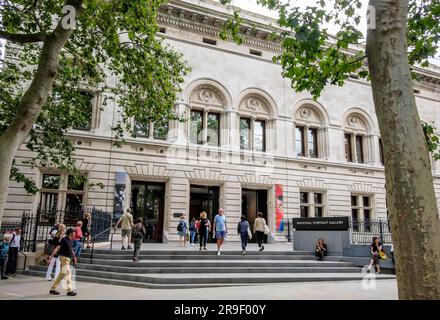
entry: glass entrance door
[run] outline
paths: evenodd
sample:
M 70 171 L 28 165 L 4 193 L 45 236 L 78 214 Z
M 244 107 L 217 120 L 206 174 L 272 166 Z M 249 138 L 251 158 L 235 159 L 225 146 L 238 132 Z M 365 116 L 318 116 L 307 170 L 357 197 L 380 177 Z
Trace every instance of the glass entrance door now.
M 161 183 L 140 181 L 132 181 L 132 185 L 131 190 L 132 194 L 131 198 L 132 200 L 131 207 L 134 219 L 141 218 L 145 225 L 146 233 L 145 242 L 163 242 L 164 209 L 165 187 L 165 183 Z
M 250 226 L 251 231 L 253 231 L 254 222 L 257 217 L 257 213 L 260 212 L 263 214 L 263 218 L 268 222 L 267 215 L 267 190 L 242 189 L 242 215 L 246 216 Z M 255 236 L 250 242 L 256 242 Z M 265 235 L 265 243 L 267 243 L 267 238 Z
M 212 227 L 213 220 L 215 216 L 218 212 L 219 206 L 219 186 L 210 186 L 190 185 L 190 209 L 189 222 L 193 217 L 197 219 L 202 211 L 205 211 L 209 220 L 210 220 Z M 209 238 L 211 241 L 211 234 Z

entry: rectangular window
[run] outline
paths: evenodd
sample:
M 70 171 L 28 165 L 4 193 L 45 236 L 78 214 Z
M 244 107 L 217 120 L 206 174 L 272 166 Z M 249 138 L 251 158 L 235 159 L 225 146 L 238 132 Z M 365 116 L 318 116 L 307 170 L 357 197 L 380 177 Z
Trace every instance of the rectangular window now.
M 300 208 L 300 212 L 301 218 L 305 218 L 309 217 L 309 207 L 307 206 L 301 206 Z
M 322 217 L 323 215 L 323 208 L 321 207 L 315 207 L 315 217 Z
M 250 119 L 248 118 L 240 118 L 240 148 L 243 149 L 249 150 L 251 148 L 250 145 Z
M 295 130 L 296 130 L 295 135 L 296 145 L 295 143 L 297 157 L 298 156 L 305 156 L 304 139 L 304 128 L 302 127 L 297 126 Z
M 314 203 L 317 204 L 322 204 L 322 193 L 314 193 Z
M 150 124 L 149 122 L 143 122 L 136 120 L 134 122 L 134 136 L 137 137 L 144 137 L 149 138 Z
M 363 145 L 363 136 L 358 136 L 360 135 L 356 136 L 356 152 L 357 162 L 360 163 L 364 163 Z
M 203 144 L 203 112 L 201 111 L 195 110 L 191 110 L 190 123 L 190 142 L 192 143 L 199 144 Z
M 317 134 L 317 129 L 313 128 L 309 128 L 308 131 L 308 156 L 311 157 L 318 157 L 318 153 Z
M 364 231 L 366 232 L 370 232 L 371 230 L 371 216 L 370 209 L 364 209 Z
M 308 198 L 308 193 L 306 192 L 301 192 L 300 195 L 300 202 L 301 204 L 305 203 L 303 204 L 307 204 L 309 203 Z
M 353 209 L 352 207 L 352 215 L 353 231 L 354 231 L 358 232 L 359 230 L 358 213 L 358 209 Z
M 154 139 L 166 140 L 168 132 L 168 122 L 155 122 L 153 125 L 153 135 Z
M 203 38 L 203 43 L 206 43 L 212 45 L 216 45 L 217 43 L 217 41 L 213 39 L 207 38 Z
M 383 148 L 383 144 L 381 139 L 379 139 L 379 146 L 380 158 L 380 162 L 383 166 L 384 164 L 384 157 Z
M 265 121 L 261 120 L 257 120 L 255 121 L 254 134 L 254 150 L 259 151 L 265 151 Z
M 219 146 L 220 144 L 220 114 L 218 113 L 208 113 L 207 124 L 207 141 L 209 145 L 215 146 Z
M 345 156 L 347 161 L 349 162 L 353 162 L 352 148 L 351 143 L 351 134 L 347 134 L 347 132 L 344 136 L 345 152 Z
M 357 206 L 358 201 L 357 200 L 357 196 L 351 196 L 351 205 L 353 206 Z
M 366 196 L 364 196 L 363 199 L 363 206 L 366 207 L 370 207 L 370 197 Z

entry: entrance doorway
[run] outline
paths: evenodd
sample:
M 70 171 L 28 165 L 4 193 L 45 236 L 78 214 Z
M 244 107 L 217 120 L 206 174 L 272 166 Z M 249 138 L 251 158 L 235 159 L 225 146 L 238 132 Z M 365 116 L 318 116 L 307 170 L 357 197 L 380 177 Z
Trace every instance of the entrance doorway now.
M 254 221 L 257 217 L 257 213 L 260 212 L 263 214 L 263 218 L 267 221 L 265 222 L 268 223 L 267 214 L 267 190 L 242 189 L 242 213 L 247 219 L 250 225 L 251 232 L 253 232 Z M 255 235 L 250 242 L 256 242 Z M 265 236 L 264 242 L 267 243 L 267 236 Z
M 218 212 L 219 206 L 219 186 L 212 186 L 190 185 L 190 205 L 189 222 L 193 217 L 197 219 L 202 211 L 205 211 L 207 214 L 207 218 L 210 220 L 212 228 L 213 219 Z M 211 240 L 211 235 L 208 239 Z
M 145 224 L 146 234 L 144 242 L 163 242 L 164 209 L 165 187 L 165 183 L 161 183 L 140 181 L 132 181 L 131 188 L 131 200 L 132 198 L 131 207 L 134 219 L 141 218 Z

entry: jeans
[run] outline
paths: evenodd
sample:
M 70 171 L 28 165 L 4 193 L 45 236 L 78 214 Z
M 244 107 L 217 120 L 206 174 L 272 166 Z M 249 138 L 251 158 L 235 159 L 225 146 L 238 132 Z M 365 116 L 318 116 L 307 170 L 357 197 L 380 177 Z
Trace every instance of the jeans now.
M 57 276 L 53 285 L 50 290 L 56 290 L 59 284 L 64 278 L 66 279 L 67 287 L 67 292 L 72 292 L 71 281 L 70 258 L 62 256 L 60 256 L 61 267 L 61 271 L 59 275 Z
M 16 270 L 18 253 L 18 248 L 16 247 L 10 247 L 9 250 L 7 266 L 7 271 L 6 269 L 7 274 L 15 274 Z
M 81 253 L 82 248 L 82 244 L 81 240 L 73 240 L 73 249 L 76 257 L 79 258 Z
M 260 231 L 256 231 L 256 237 L 258 245 L 261 248 L 263 246 L 264 234 L 264 232 Z
M 208 230 L 206 229 L 202 230 L 199 230 L 200 240 L 200 249 L 202 246 L 203 243 L 203 247 L 206 247 L 208 235 Z
M 48 267 L 46 274 L 46 280 L 50 280 L 54 265 L 56 266 L 55 271 L 55 278 L 57 278 L 60 273 L 60 257 L 53 257 Z
M 5 275 L 7 261 L 7 257 L 6 259 L 0 259 L 0 269 L 1 277 L 4 277 Z
M 143 239 L 141 238 L 133 238 L 134 244 L 134 252 L 133 259 L 138 258 L 139 258 L 139 254 L 141 247 Z
M 247 232 L 245 233 L 240 233 L 241 242 L 242 250 L 245 251 L 246 251 L 246 249 L 248 242 L 248 236 Z
M 190 230 L 190 243 L 195 243 L 196 231 L 197 230 Z

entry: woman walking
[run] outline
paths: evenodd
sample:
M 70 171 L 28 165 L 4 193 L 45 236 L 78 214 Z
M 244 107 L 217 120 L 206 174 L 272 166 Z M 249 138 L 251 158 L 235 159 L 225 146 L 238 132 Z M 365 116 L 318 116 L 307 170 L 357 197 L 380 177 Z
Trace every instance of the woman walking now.
M 59 224 L 55 227 L 58 229 L 51 229 L 52 233 L 50 234 L 51 238 L 48 242 L 52 245 L 53 245 L 54 250 L 59 244 L 61 239 L 65 236 L 66 230 L 66 226 L 63 224 Z M 52 281 L 51 275 L 53 270 L 54 265 L 55 267 L 55 279 L 57 278 L 60 272 L 61 267 L 60 260 L 58 253 L 56 254 L 55 254 L 53 259 L 50 259 L 50 260 L 46 274 L 46 280 L 51 281 Z
M 83 234 L 82 231 L 82 221 L 77 221 L 76 227 L 74 228 L 75 234 L 73 238 L 73 248 L 77 259 L 79 259 L 81 253 L 82 245 Z
M 263 217 L 263 214 L 260 212 L 258 212 L 257 217 L 254 222 L 254 224 L 253 231 L 256 236 L 257 242 L 259 247 L 259 251 L 263 251 L 264 250 L 264 246 L 263 244 L 265 231 L 267 224 L 266 226 L 266 221 Z
M 244 215 L 241 216 L 241 220 L 238 224 L 237 228 L 237 232 L 240 236 L 242 249 L 243 250 L 242 254 L 243 256 L 246 255 L 246 250 L 248 242 L 249 236 L 249 223 Z
M 195 240 L 197 232 L 196 224 L 196 220 L 194 217 L 191 221 L 189 231 L 190 229 L 190 241 L 191 245 L 193 245 L 195 244 Z
M 185 215 L 182 215 L 178 224 L 177 228 L 178 234 L 180 238 L 179 243 L 180 246 L 182 246 L 186 247 L 187 243 L 187 239 L 188 225 Z
M 207 242 L 210 225 L 210 222 L 208 218 L 207 220 L 207 214 L 204 210 L 200 215 L 199 227 L 198 232 L 199 230 L 199 236 L 200 246 L 199 250 L 202 250 L 202 246 L 203 246 L 203 250 L 207 250 L 206 246 Z
M 370 245 L 371 260 L 368 268 L 369 272 L 374 264 L 375 270 L 377 270 L 377 273 L 381 273 L 381 269 L 379 263 L 379 255 L 383 248 L 382 247 L 382 243 L 380 242 L 378 237 L 373 237 L 371 247 Z
M 91 246 L 90 247 L 91 235 L 91 214 L 88 212 L 86 212 L 82 220 L 82 227 L 81 227 L 83 235 L 84 243 L 85 244 L 86 244 L 88 250 Z
M 135 262 L 139 261 L 139 255 L 144 236 L 146 235 L 146 231 L 142 223 L 142 219 L 141 218 L 137 218 L 132 228 L 132 236 L 134 243 L 134 250 L 133 261 Z

